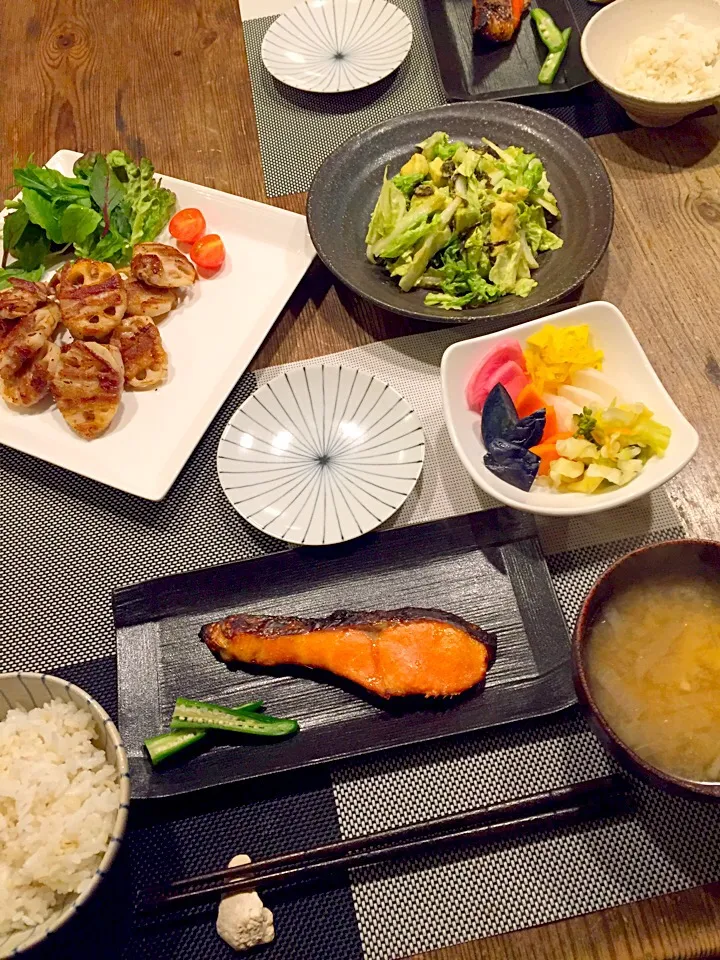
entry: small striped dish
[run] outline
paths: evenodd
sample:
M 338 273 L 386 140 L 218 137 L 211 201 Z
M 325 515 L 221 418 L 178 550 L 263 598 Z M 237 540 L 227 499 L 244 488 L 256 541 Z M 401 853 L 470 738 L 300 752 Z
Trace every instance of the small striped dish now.
M 303 367 L 284 373 L 260 388 L 240 406 L 227 425 L 219 443 L 217 463 L 220 483 L 233 508 L 253 526 L 278 539 L 300 545 L 326 545 L 346 541 L 369 532 L 395 513 L 411 493 L 423 468 L 425 446 L 421 423 L 407 402 L 389 385 L 357 369 L 324 365 Z
M 272 76 L 290 86 L 310 92 L 337 93 L 361 89 L 384 78 L 401 64 L 407 55 L 412 41 L 412 27 L 406 14 L 388 0 L 304 0 L 274 21 L 264 37 L 261 52 L 263 62 Z
M 18 707 L 29 710 L 54 700 L 71 703 L 91 713 L 97 730 L 96 746 L 105 751 L 108 763 L 116 768 L 120 782 L 119 805 L 108 848 L 87 889 L 68 906 L 57 911 L 44 923 L 31 929 L 0 938 L 0 960 L 20 955 L 44 940 L 70 919 L 93 894 L 106 875 L 118 852 L 126 829 L 131 792 L 127 756 L 118 730 L 102 706 L 76 685 L 46 674 L 21 672 L 0 674 L 0 722 L 4 719 L 10 709 Z

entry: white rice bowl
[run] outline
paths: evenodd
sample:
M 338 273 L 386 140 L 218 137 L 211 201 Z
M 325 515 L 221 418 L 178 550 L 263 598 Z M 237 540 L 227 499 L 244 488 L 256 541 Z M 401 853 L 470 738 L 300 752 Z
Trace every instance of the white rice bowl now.
M 720 29 L 707 29 L 693 23 L 683 14 L 677 14 L 657 30 L 637 37 L 629 46 L 626 59 L 618 81 L 618 86 L 634 95 L 665 102 L 682 101 L 689 98 L 706 96 L 720 90 Z
M 0 692 L 9 706 L 0 722 L 0 958 L 33 945 L 66 920 L 97 885 L 115 854 L 125 825 L 129 795 L 126 757 L 117 732 L 102 708 L 78 688 L 54 678 L 31 674 L 0 675 Z M 8 697 L 6 683 L 20 683 L 29 696 Z M 60 698 L 50 684 L 58 685 L 64 696 Z

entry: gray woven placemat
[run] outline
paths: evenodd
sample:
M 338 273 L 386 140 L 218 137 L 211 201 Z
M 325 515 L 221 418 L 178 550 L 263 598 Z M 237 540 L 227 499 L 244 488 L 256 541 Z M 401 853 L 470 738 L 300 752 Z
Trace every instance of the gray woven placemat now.
M 275 17 L 245 20 L 243 25 L 267 195 L 271 197 L 307 190 L 314 174 L 324 159 L 347 138 L 391 117 L 441 105 L 445 99 L 430 44 L 417 0 L 393 0 L 410 18 L 413 28 L 412 47 L 404 63 L 388 77 L 366 89 L 350 93 L 325 96 L 295 90 L 275 80 L 263 66 L 260 51 L 263 37 Z
M 267 195 L 271 197 L 307 190 L 320 164 L 337 147 L 351 136 L 392 117 L 442 105 L 446 100 L 435 59 L 433 45 L 422 10 L 423 0 L 393 0 L 409 17 L 413 27 L 413 43 L 407 58 L 399 69 L 383 80 L 365 89 L 351 93 L 326 95 L 298 91 L 274 79 L 262 64 L 261 49 L 263 37 L 278 12 L 293 4 L 293 0 L 274 0 L 268 11 L 271 15 L 258 15 L 264 4 L 256 0 L 240 0 L 246 49 Z M 531 105 L 545 110 L 586 136 L 595 136 L 632 127 L 624 111 L 594 83 L 568 94 L 552 94 L 527 100 Z M 570 0 L 578 23 L 582 28 L 597 9 L 587 0 Z

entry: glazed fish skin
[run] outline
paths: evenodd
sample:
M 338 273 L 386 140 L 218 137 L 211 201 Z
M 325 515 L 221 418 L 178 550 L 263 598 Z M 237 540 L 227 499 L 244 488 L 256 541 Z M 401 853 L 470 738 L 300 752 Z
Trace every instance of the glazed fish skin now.
M 324 670 L 345 678 L 384 698 L 413 695 L 441 697 L 458 695 L 481 682 L 495 659 L 496 637 L 458 617 L 436 609 L 405 608 L 391 611 L 362 612 L 339 610 L 324 618 L 302 618 L 240 614 L 203 627 L 199 635 L 210 649 L 226 662 L 239 662 L 262 666 L 297 665 Z
M 511 40 L 519 28 L 521 16 L 529 6 L 529 0 L 521 4 L 514 0 L 473 0 L 473 32 L 491 42 L 498 43 L 505 43 Z

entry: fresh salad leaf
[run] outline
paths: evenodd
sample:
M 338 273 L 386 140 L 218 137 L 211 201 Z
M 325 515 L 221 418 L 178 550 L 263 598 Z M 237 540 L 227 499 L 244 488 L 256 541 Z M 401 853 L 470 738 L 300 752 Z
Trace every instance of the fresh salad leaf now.
M 129 262 L 134 244 L 154 240 L 167 223 L 175 207 L 175 195 L 156 181 L 152 164 L 144 157 L 138 165 L 122 151 L 113 151 L 106 156 L 99 153 L 85 153 L 74 165 L 72 178 L 46 167 L 39 167 L 31 161 L 14 170 L 15 181 L 23 191 L 20 199 L 6 204 L 14 211 L 5 218 L 3 228 L 4 268 L 13 257 L 12 268 L 24 271 L 35 271 L 52 257 L 71 246 L 77 256 L 107 261 L 117 265 Z
M 539 267 L 539 254 L 561 248 L 563 240 L 548 227 L 547 216 L 560 217 L 541 159 L 517 146 L 502 148 L 488 140 L 474 148 L 461 141 L 451 141 L 446 133 L 438 130 L 426 138 L 394 177 L 388 178 L 387 169 L 365 238 L 370 262 L 380 261 L 391 277 L 397 279 L 403 292 L 417 287 L 428 290 L 424 303 L 452 310 L 489 303 L 509 294 L 526 298 L 537 285 L 531 272 Z
M 35 270 L 44 264 L 50 252 L 51 246 L 51 240 L 41 227 L 28 221 L 19 239 L 14 246 L 5 249 L 13 256 L 14 260 L 10 266 L 23 270 Z
M 105 158 L 99 154 L 87 180 L 91 198 L 96 208 L 102 212 L 105 222 L 109 227 L 109 214 L 123 199 L 125 190 L 114 171 L 108 164 Z
M 160 181 L 154 179 L 154 167 L 147 158 L 142 158 L 138 166 L 122 151 L 113 151 L 107 155 L 108 163 L 119 180 L 126 178 L 126 209 L 131 229 L 129 240 L 132 247 L 138 243 L 151 241 L 158 235 L 168 222 L 174 210 L 176 202 L 175 193 L 161 186 Z
M 43 266 L 30 270 L 25 270 L 14 266 L 0 269 L 0 290 L 4 289 L 10 286 L 9 280 L 11 277 L 22 279 L 29 281 L 40 281 L 44 272 Z
M 62 243 L 71 243 L 76 245 L 82 243 L 89 235 L 93 233 L 102 221 L 102 217 L 100 213 L 91 208 L 83 206 L 78 203 L 73 203 L 64 208 L 59 224 L 61 239 Z
M 54 204 L 40 193 L 26 186 L 23 191 L 23 205 L 31 223 L 35 224 L 43 229 L 51 241 L 58 244 L 62 244 L 62 233 L 60 224 Z
M 30 221 L 27 212 L 23 206 L 19 206 L 14 212 L 7 215 L 4 220 L 3 225 L 3 265 L 4 267 L 8 256 L 18 245 L 24 232 Z
M 64 200 L 71 201 L 80 197 L 86 197 L 88 193 L 87 185 L 80 179 L 67 177 L 55 170 L 45 167 L 40 167 L 29 161 L 24 168 L 15 168 L 13 172 L 16 184 L 23 188 L 31 188 L 54 202 L 59 202 Z
M 77 178 L 88 179 L 94 168 L 97 160 L 102 155 L 96 152 L 86 152 L 73 164 L 73 172 Z

